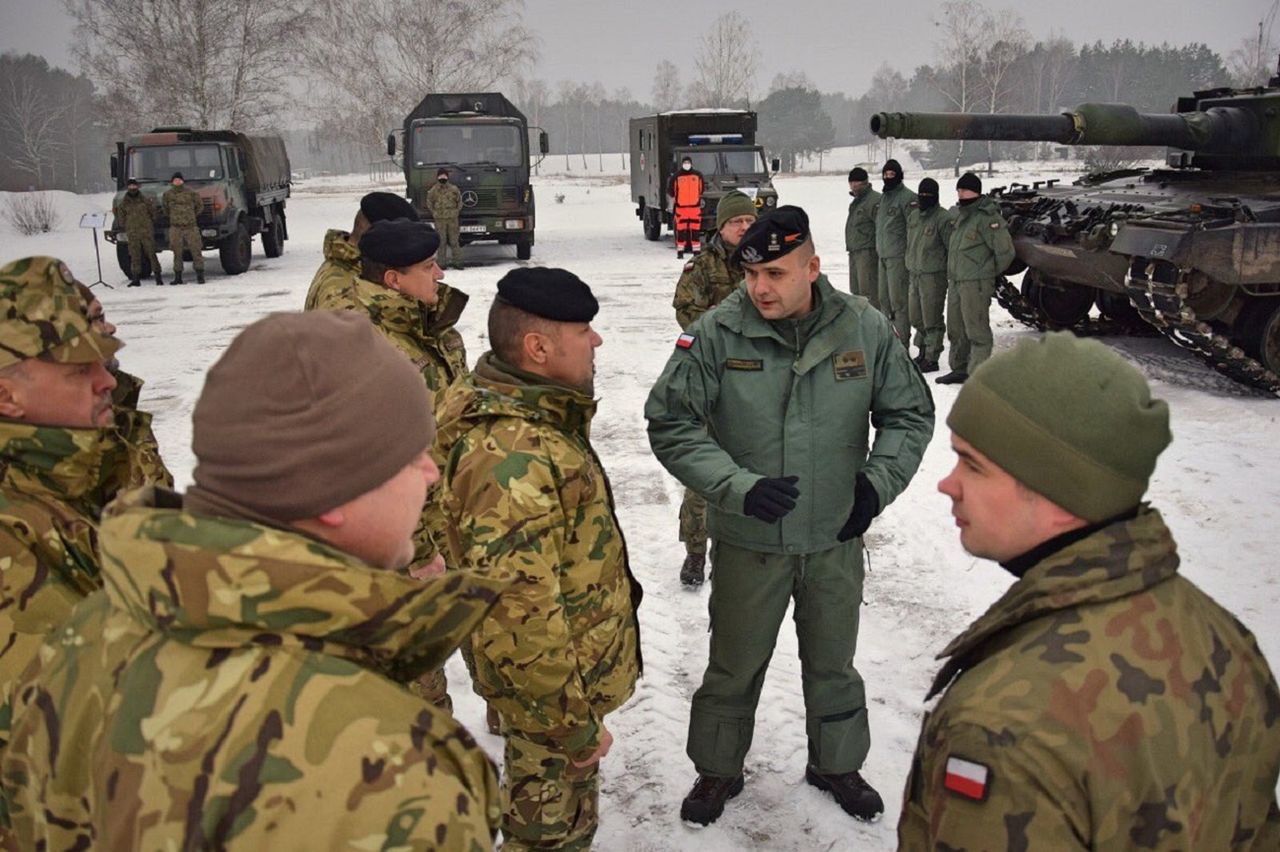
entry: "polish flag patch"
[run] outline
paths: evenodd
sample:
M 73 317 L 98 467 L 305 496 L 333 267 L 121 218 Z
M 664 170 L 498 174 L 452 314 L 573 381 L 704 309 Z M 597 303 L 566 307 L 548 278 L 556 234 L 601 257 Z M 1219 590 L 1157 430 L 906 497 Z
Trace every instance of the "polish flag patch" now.
M 991 774 L 988 766 L 951 755 L 947 760 L 944 783 L 946 789 L 962 797 L 977 801 L 984 801 L 987 797 L 991 780 Z
M 684 349 L 690 349 L 693 345 L 696 339 L 695 335 L 687 333 L 681 333 L 676 342 L 676 347 Z

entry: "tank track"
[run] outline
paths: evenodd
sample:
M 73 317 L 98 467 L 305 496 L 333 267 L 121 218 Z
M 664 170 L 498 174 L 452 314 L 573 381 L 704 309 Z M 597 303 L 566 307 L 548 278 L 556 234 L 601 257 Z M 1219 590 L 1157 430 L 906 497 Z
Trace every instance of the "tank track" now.
M 1026 300 L 1016 286 L 1003 276 L 997 279 L 995 296 L 998 302 L 1014 319 L 1040 331 L 1062 330 L 1063 326 L 1055 325 L 1036 307 Z M 1143 327 L 1102 317 L 1090 317 L 1069 328 L 1073 334 L 1082 337 L 1107 336 L 1157 336 L 1160 332 L 1154 328 Z

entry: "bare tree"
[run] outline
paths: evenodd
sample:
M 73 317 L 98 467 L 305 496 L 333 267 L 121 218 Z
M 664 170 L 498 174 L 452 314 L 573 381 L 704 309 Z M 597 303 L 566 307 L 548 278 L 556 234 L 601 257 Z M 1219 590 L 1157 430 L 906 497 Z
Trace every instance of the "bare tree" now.
M 1257 23 L 1257 35 L 1243 39 L 1237 48 L 1228 55 L 1226 65 L 1236 86 L 1249 87 L 1265 85 L 1276 69 L 1277 43 L 1273 36 L 1272 31 L 1280 6 L 1280 0 L 1272 4 L 1266 17 Z
M 676 65 L 669 60 L 664 59 L 658 64 L 655 74 L 652 90 L 653 105 L 656 111 L 661 112 L 675 109 L 680 101 L 681 86 L 679 71 Z
M 0 129 L 11 143 L 9 147 L 12 165 L 33 177 L 35 189 L 46 187 L 46 175 L 51 182 L 55 166 L 64 152 L 63 119 L 68 105 L 48 97 L 32 74 L 13 67 L 0 85 Z
M 716 108 L 736 106 L 749 100 L 756 72 L 757 50 L 752 30 L 745 17 L 737 12 L 728 12 L 717 17 L 709 31 L 702 37 L 700 50 L 695 62 L 698 78 L 694 87 L 701 106 Z
M 1021 17 L 1009 11 L 992 17 L 987 35 L 990 41 L 978 69 L 986 112 L 993 114 L 1007 111 L 1015 89 L 1012 72 L 1019 60 L 1027 53 L 1031 38 L 1022 21 Z M 986 142 L 988 163 L 988 175 L 993 174 L 993 141 Z
M 980 97 L 980 68 L 986 36 L 992 16 L 988 9 L 976 0 L 949 0 L 942 5 L 941 16 L 934 22 L 939 31 L 939 39 L 936 46 L 940 57 L 939 66 L 930 81 L 951 107 L 958 112 L 972 112 Z M 954 170 L 957 175 L 964 148 L 963 140 L 959 146 Z
M 901 73 L 882 62 L 874 73 L 866 98 L 878 109 L 882 108 L 887 109 L 905 100 L 908 90 L 908 83 Z M 871 133 L 865 120 L 857 129 L 858 134 L 866 134 L 868 159 L 884 161 L 894 156 L 894 141 L 891 137 L 881 140 Z

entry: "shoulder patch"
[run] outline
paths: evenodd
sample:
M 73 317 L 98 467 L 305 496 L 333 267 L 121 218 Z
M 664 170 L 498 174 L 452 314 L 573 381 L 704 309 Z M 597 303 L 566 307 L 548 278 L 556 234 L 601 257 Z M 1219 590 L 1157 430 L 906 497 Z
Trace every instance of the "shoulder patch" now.
M 676 347 L 684 349 L 690 349 L 696 341 L 696 336 L 687 332 L 679 335 L 676 342 Z
M 987 799 L 992 780 L 989 767 L 952 754 L 948 758 L 945 770 L 944 787 L 951 792 L 961 797 L 976 801 L 983 801 Z
M 1002 223 L 999 221 L 994 221 L 989 224 L 990 229 L 996 229 L 1000 228 Z

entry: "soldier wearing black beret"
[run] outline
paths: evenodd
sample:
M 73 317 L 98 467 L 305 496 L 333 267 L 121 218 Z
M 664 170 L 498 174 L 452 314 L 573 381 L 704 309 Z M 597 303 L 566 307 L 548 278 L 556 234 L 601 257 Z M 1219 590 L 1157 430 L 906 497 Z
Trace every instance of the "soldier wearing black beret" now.
M 419 220 L 419 214 L 410 202 L 400 195 L 383 191 L 375 191 L 362 196 L 350 233 L 331 228 L 325 235 L 323 245 L 324 260 L 314 276 L 304 303 L 304 310 L 335 308 L 350 297 L 348 292 L 360 273 L 360 240 L 371 225 L 377 222 L 398 219 Z

